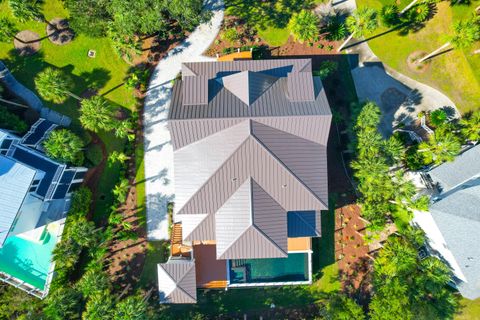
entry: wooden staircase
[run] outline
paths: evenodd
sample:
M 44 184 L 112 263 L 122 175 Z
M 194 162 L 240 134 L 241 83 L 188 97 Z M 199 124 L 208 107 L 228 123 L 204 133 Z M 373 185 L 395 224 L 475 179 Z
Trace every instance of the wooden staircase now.
M 191 254 L 192 248 L 183 244 L 182 233 L 182 224 L 180 223 L 173 223 L 170 237 L 171 245 L 171 256 L 177 256 L 189 257 Z

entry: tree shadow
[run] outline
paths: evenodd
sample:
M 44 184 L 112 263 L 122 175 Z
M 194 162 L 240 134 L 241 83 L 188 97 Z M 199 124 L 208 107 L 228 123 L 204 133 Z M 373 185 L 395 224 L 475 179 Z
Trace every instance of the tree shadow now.
M 110 71 L 104 68 L 96 68 L 89 72 L 83 72 L 78 76 L 82 79 L 86 86 L 90 89 L 97 90 L 97 91 L 104 87 L 108 82 L 111 78 Z

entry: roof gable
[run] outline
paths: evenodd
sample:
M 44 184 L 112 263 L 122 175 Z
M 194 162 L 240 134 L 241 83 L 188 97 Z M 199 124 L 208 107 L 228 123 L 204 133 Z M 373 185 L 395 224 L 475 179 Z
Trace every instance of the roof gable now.
M 253 72 L 248 70 L 217 78 L 217 81 L 225 87 L 230 92 L 242 101 L 249 106 L 255 102 L 264 92 L 270 88 L 273 83 L 277 80 L 277 78 L 258 72 Z
M 196 303 L 196 285 L 195 264 L 193 261 L 177 260 L 170 260 L 166 263 L 162 264 L 158 264 L 157 268 L 158 276 L 158 283 L 160 299 L 160 303 Z

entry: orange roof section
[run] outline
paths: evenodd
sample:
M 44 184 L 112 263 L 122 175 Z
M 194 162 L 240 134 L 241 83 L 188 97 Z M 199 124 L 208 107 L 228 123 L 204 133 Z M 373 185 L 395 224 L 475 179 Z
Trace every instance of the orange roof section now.
M 289 252 L 296 251 L 306 251 L 311 250 L 311 238 L 309 237 L 300 237 L 298 238 L 288 238 L 288 250 Z
M 250 51 L 244 51 L 240 52 L 236 52 L 222 56 L 218 58 L 217 57 L 217 61 L 227 61 L 246 60 L 251 60 L 252 58 L 252 52 Z

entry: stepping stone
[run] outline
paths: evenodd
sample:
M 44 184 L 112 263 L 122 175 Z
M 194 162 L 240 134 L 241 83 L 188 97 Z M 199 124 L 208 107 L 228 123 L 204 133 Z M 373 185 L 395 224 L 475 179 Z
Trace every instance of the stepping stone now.
M 57 45 L 64 45 L 72 41 L 74 37 L 74 33 L 72 29 L 70 29 L 69 24 L 67 20 L 62 18 L 55 18 L 47 24 L 46 31 L 48 37 L 51 42 Z
M 14 39 L 14 45 L 20 56 L 27 56 L 32 55 L 38 52 L 41 48 L 40 37 L 37 33 L 29 30 L 25 30 L 18 33 L 17 34 Z

